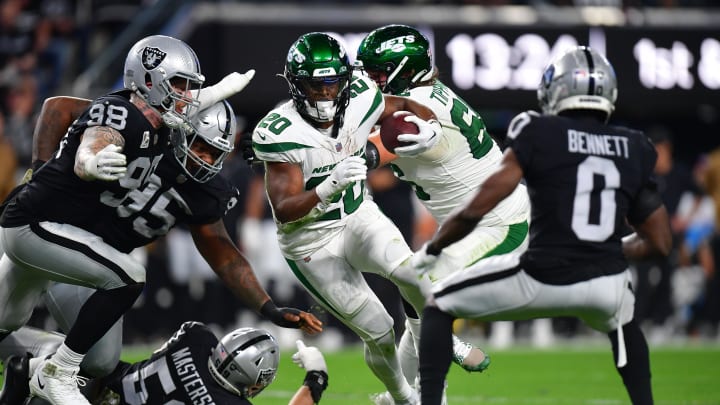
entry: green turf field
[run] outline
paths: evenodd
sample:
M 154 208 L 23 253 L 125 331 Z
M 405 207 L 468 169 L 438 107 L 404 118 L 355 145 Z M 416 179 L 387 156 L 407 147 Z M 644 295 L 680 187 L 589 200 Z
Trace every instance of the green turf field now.
M 493 362 L 489 370 L 481 374 L 469 374 L 456 366 L 452 366 L 448 381 L 448 404 L 505 404 L 564 405 L 595 404 L 600 405 L 629 404 L 621 380 L 614 367 L 609 348 L 594 346 L 590 349 L 572 348 L 549 350 L 521 349 L 498 351 L 492 354 Z M 699 348 L 671 348 L 655 349 L 651 354 L 653 381 L 656 404 L 661 405 L 677 404 L 700 405 L 720 404 L 720 347 Z M 384 390 L 367 368 L 359 349 L 326 355 L 330 376 L 330 384 L 323 397 L 322 405 L 340 405 L 371 404 L 368 394 Z M 288 352 L 282 358 L 276 382 L 252 403 L 260 405 L 287 404 L 287 400 L 302 380 L 304 374 L 291 360 Z
M 609 349 L 601 344 L 594 344 L 585 348 L 574 345 L 557 349 L 544 350 L 521 348 L 491 352 L 493 362 L 489 370 L 481 374 L 470 374 L 453 365 L 448 380 L 448 398 L 450 404 L 555 405 L 578 405 L 582 404 L 601 405 L 629 404 L 621 381 L 614 368 Z M 707 346 L 652 348 L 651 355 L 654 393 L 657 405 L 720 405 L 720 346 Z M 353 405 L 370 404 L 369 395 L 383 390 L 381 384 L 373 377 L 363 361 L 361 349 L 357 348 L 334 353 L 326 353 L 330 376 L 328 389 L 323 396 L 322 405 Z M 290 360 L 291 351 L 282 355 L 280 368 L 275 382 L 252 402 L 257 405 L 285 405 L 303 379 L 305 373 Z M 143 358 L 148 352 L 127 350 L 122 357 L 131 361 Z

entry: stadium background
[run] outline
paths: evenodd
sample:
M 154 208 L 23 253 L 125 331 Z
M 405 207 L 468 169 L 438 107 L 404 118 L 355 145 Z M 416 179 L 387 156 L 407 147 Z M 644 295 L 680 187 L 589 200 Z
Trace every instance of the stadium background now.
M 606 54 L 616 68 L 619 84 L 619 97 L 612 123 L 673 134 L 677 161 L 692 168 L 720 144 L 720 7 L 713 1 L 530 0 L 526 1 L 335 1 L 275 2 L 157 0 L 153 1 L 83 0 L 2 0 L 2 6 L 19 5 L 20 13 L 3 21 L 3 26 L 52 22 L 52 36 L 43 49 L 33 49 L 38 61 L 30 70 L 8 54 L 7 42 L 0 41 L 3 69 L 0 78 L 5 135 L 15 145 L 18 159 L 15 178 L 19 179 L 30 162 L 28 144 L 35 118 L 45 96 L 64 95 L 93 98 L 122 85 L 121 68 L 128 48 L 141 37 L 156 33 L 176 36 L 188 42 L 197 52 L 209 85 L 233 71 L 257 70 L 255 78 L 243 92 L 230 99 L 247 132 L 265 113 L 289 95 L 282 74 L 287 48 L 300 34 L 311 31 L 329 31 L 345 44 L 352 57 L 364 34 L 383 24 L 402 23 L 416 26 L 430 38 L 441 79 L 479 111 L 493 136 L 501 138 L 510 119 L 518 112 L 537 108 L 535 89 L 546 62 L 570 45 L 587 44 Z M 215 326 L 220 332 L 239 325 L 258 324 L 274 331 L 289 346 L 297 336 L 291 331 L 276 329 L 240 306 L 197 258 L 186 233 L 180 228 L 167 239 L 136 253 L 148 262 L 148 288 L 125 320 L 127 344 L 152 344 L 169 335 L 183 320 L 202 320 Z M 251 258 L 268 290 L 280 304 L 317 310 L 285 268 L 266 268 L 277 253 L 269 246 Z M 419 225 L 402 214 L 415 210 L 407 187 L 395 186 L 376 193 L 388 215 L 398 220 L 409 241 L 416 246 L 424 235 L 417 235 Z M 681 345 L 703 338 L 717 345 L 717 312 L 709 331 L 688 331 L 671 324 L 671 330 L 659 330 L 659 342 L 672 338 Z M 324 348 L 348 346 L 358 340 L 319 311 L 331 327 L 319 343 Z M 257 175 L 236 158 L 225 171 L 248 194 Z M 249 202 L 236 208 L 226 223 L 241 248 L 249 250 L 253 241 L 242 240 L 244 218 Z M 554 323 L 558 341 L 598 337 L 566 319 Z M 23 96 L 28 71 L 36 79 L 29 111 L 17 125 L 17 97 Z M 379 280 L 370 280 L 398 320 L 402 319 L 394 289 Z M 468 325 L 462 330 L 482 342 L 489 332 L 488 325 Z M 32 321 L 36 326 L 54 328 L 52 321 L 41 308 Z M 686 317 L 692 309 L 687 303 L 670 314 L 673 319 Z M 268 207 L 258 216 L 268 235 Z M 183 248 L 188 256 L 171 258 L 173 246 Z M 524 329 L 521 324 L 516 333 L 522 338 Z

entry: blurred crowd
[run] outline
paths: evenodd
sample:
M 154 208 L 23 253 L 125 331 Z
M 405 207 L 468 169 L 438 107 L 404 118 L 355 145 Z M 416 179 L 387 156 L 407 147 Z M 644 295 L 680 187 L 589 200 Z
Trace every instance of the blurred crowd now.
M 21 179 L 31 160 L 33 128 L 44 99 L 54 95 L 71 95 L 69 83 L 88 66 L 96 51 L 120 32 L 125 21 L 147 1 L 77 0 L 0 0 L 0 199 L 4 197 Z M 667 260 L 633 263 L 637 296 L 636 317 L 648 331 L 651 343 L 661 343 L 673 338 L 717 338 L 720 319 L 720 282 L 715 262 L 720 260 L 720 148 L 685 160 L 674 159 L 673 148 L 674 133 L 664 126 L 644 128 L 659 152 L 656 170 L 668 210 L 671 215 L 675 241 L 673 253 Z M 149 270 L 146 291 L 126 317 L 125 326 L 128 341 L 150 341 L 169 334 L 184 320 L 200 320 L 224 329 L 257 321 L 220 282 L 194 248 L 189 232 L 179 227 L 160 241 L 135 253 L 145 261 Z M 261 168 L 248 166 L 239 156 L 233 156 L 222 171 L 239 189 L 244 199 L 225 219 L 230 234 L 255 267 L 260 280 L 277 303 L 310 310 L 330 326 L 328 335 L 342 344 L 357 338 L 331 317 L 319 310 L 289 271 L 279 251 L 269 206 L 265 196 Z M 436 225 L 416 200 L 409 186 L 397 181 L 389 169 L 379 169 L 370 174 L 368 182 L 376 200 L 383 210 L 399 227 L 411 245 L 416 249 L 434 232 Z M 506 346 L 518 339 L 529 338 L 531 342 L 541 345 L 587 332 L 570 319 L 558 319 L 538 330 L 538 325 L 516 324 L 514 330 L 502 325 L 458 325 L 459 332 L 479 332 L 496 346 Z M 591 5 L 674 7 L 715 7 L 717 2 L 697 0 L 486 0 L 429 1 L 415 0 L 373 2 L 388 4 L 438 3 L 500 5 L 512 4 Z M 396 288 L 385 280 L 368 275 L 369 282 L 397 319 L 401 319 L 402 311 Z M 35 323 L 42 327 L 52 327 L 43 311 L 36 311 Z M 245 135 L 256 124 L 240 118 L 239 131 Z

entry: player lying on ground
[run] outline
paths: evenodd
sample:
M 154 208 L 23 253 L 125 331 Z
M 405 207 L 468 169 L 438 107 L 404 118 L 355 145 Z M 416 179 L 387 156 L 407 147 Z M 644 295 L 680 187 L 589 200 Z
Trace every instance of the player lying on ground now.
M 280 350 L 274 337 L 265 330 L 247 327 L 234 330 L 218 340 L 209 328 L 198 322 L 185 322 L 173 336 L 147 359 L 133 363 L 120 362 L 112 373 L 96 381 L 95 394 L 87 394 L 92 404 L 145 405 L 164 405 L 169 403 L 198 404 L 246 405 L 275 379 L 279 362 Z M 298 351 L 293 355 L 293 361 L 307 371 L 303 384 L 290 400 L 289 405 L 310 405 L 319 402 L 322 394 L 328 385 L 327 367 L 320 350 L 297 340 Z M 0 399 L 1 405 L 22 405 L 28 396 L 28 378 L 34 372 L 29 365 L 28 356 L 13 355 L 5 363 L 5 383 Z M 58 334 L 47 335 L 44 343 L 45 347 L 58 347 L 62 342 L 63 336 Z M 40 405 L 43 400 L 36 398 L 29 404 Z

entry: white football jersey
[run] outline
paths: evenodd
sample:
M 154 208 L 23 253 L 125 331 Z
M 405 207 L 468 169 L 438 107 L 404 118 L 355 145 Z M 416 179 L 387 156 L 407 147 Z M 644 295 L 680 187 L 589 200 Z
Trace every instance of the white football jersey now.
M 473 197 L 478 188 L 490 174 L 496 170 L 502 159 L 502 152 L 486 130 L 484 124 L 476 112 L 472 109 L 450 89 L 438 81 L 435 85 L 417 87 L 410 90 L 409 97 L 429 107 L 437 116 L 443 128 L 443 133 L 437 144 L 430 150 L 415 157 L 399 157 L 393 161 L 393 169 L 399 178 L 412 184 L 419 199 L 439 223 L 443 222 L 455 208 L 462 205 Z M 485 216 L 478 225 L 483 227 L 505 225 L 521 222 L 529 219 L 529 202 L 525 186 L 521 185 L 506 199 Z
M 373 81 L 363 76 L 353 76 L 350 86 L 350 100 L 344 115 L 344 123 L 336 138 L 330 138 L 330 129 L 321 131 L 315 128 L 298 113 L 292 100 L 280 105 L 264 117 L 255 128 L 253 135 L 254 150 L 259 159 L 268 162 L 284 162 L 298 164 L 302 169 L 306 189 L 311 189 L 327 178 L 337 164 L 346 157 L 364 154 L 369 134 L 384 110 L 383 95 Z M 281 223 L 276 219 L 279 244 L 286 257 L 296 260 L 303 259 L 330 241 L 344 226 L 346 217 L 354 212 L 368 196 L 364 181 L 356 182 L 334 198 L 329 205 L 319 204 L 306 216 L 290 223 Z

